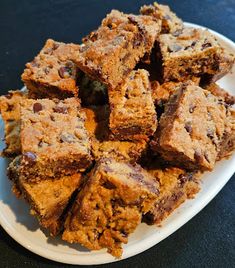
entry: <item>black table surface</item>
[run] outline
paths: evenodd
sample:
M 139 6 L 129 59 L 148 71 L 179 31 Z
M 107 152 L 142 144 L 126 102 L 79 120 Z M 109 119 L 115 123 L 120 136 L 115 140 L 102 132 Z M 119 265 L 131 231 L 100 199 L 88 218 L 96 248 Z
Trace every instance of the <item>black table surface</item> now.
M 79 43 L 82 37 L 98 26 L 102 18 L 113 8 L 119 9 L 125 12 L 137 13 L 141 5 L 151 3 L 151 1 L 86 0 L 82 1 L 70 0 L 30 1 L 0 0 L 0 94 L 4 94 L 10 89 L 22 88 L 20 76 L 24 68 L 24 64 L 35 56 L 42 46 L 47 38 L 52 38 L 59 41 Z M 166 239 L 150 249 L 134 257 L 116 263 L 104 265 L 104 267 L 220 267 L 235 267 L 235 175 L 213 200 L 198 214 L 180 229 Z M 169 4 L 174 11 L 185 21 L 206 26 L 222 34 L 235 41 L 235 0 L 171 0 L 159 2 Z M 0 227 L 0 267 L 68 267 L 69 265 L 60 264 L 40 257 L 28 251 L 17 243 Z

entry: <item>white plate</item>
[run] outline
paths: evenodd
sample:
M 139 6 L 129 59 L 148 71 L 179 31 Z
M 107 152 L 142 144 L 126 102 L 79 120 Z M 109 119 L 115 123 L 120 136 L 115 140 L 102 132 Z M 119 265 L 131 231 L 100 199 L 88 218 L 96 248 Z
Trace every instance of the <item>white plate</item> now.
M 62 241 L 60 238 L 47 238 L 40 229 L 36 219 L 29 215 L 29 209 L 25 202 L 17 199 L 11 192 L 11 186 L 5 174 L 6 173 L 7 161 L 0 157 L 0 168 L 1 172 L 0 185 L 0 224 L 6 231 L 13 238 L 20 244 L 29 250 L 43 257 L 56 261 L 69 264 L 81 264 L 86 265 L 97 264 L 101 264 L 118 261 L 104 250 L 98 251 L 89 251 L 77 245 L 71 245 Z M 225 160 L 217 164 L 213 172 L 204 174 L 201 189 L 194 200 L 188 200 L 175 211 L 167 220 L 163 222 L 162 227 L 149 226 L 142 224 L 138 227 L 134 234 L 131 235 L 128 244 L 123 246 L 124 248 L 123 259 L 133 256 L 146 250 L 160 242 L 178 229 L 188 221 L 207 205 L 216 195 L 226 183 L 235 171 L 235 154 L 229 160 Z M 220 85 L 232 93 L 234 87 L 235 73 L 235 67 L 233 73 L 228 75 L 219 81 Z M 211 31 L 226 46 L 235 53 L 235 44 L 225 37 L 215 32 Z M 3 124 L 1 120 L 0 125 L 0 135 L 3 136 Z M 193 24 L 186 23 L 186 26 L 201 27 Z

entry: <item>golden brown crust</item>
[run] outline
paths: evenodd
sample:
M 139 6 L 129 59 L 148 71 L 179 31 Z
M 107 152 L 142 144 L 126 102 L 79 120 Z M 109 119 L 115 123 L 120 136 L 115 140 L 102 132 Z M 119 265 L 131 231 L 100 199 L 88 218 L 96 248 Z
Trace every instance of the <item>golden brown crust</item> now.
M 35 98 L 44 98 L 48 97 L 53 98 L 59 98 L 61 99 L 76 96 L 78 95 L 78 88 L 76 82 L 79 73 L 76 66 L 71 59 L 74 52 L 79 50 L 79 45 L 71 44 L 66 44 L 52 40 L 53 39 L 48 39 L 39 54 L 35 57 L 33 61 L 26 64 L 26 68 L 22 75 L 22 79 L 29 91 L 30 97 Z
M 21 107 L 21 131 L 20 135 L 22 147 L 22 152 L 23 156 L 21 164 L 22 166 L 22 173 L 26 176 L 28 180 L 34 180 L 35 178 L 56 177 L 60 177 L 63 175 L 71 175 L 75 173 L 84 171 L 91 163 L 90 146 L 90 141 L 86 130 L 84 126 L 85 115 L 80 109 L 80 101 L 76 98 L 70 98 L 63 100 L 58 100 L 40 99 L 36 100 L 28 99 L 23 101 Z
M 166 106 L 166 109 L 160 120 L 160 125 L 157 133 L 156 134 L 156 140 L 152 142 L 152 149 L 158 151 L 164 159 L 182 167 L 189 169 L 212 170 L 219 150 L 219 145 L 222 140 L 225 131 L 226 115 L 226 110 L 224 103 L 220 103 L 218 99 L 209 92 L 191 83 L 185 83 L 178 90 L 175 95 L 172 96 Z

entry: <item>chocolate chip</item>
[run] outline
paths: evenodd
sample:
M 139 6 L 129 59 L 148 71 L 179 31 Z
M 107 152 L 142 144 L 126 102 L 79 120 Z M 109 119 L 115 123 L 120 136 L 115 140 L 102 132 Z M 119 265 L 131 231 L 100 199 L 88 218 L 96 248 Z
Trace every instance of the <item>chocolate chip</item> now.
M 168 14 L 164 16 L 163 15 L 163 19 L 168 20 L 172 20 L 170 16 Z
M 199 150 L 195 150 L 194 157 L 194 158 L 196 161 L 197 162 L 201 163 L 203 160 L 203 156 Z
M 23 160 L 27 162 L 28 166 L 31 166 L 35 164 L 37 156 L 36 158 L 36 155 L 32 152 L 26 152 L 24 153 L 23 154 Z
M 177 30 L 173 33 L 171 34 L 175 37 L 178 37 L 182 32 L 182 30 Z
M 112 24 L 108 23 L 110 24 L 107 24 L 107 27 L 110 29 L 112 29 Z
M 112 170 L 108 165 L 105 165 L 103 169 L 104 169 L 105 172 L 113 172 L 113 168 Z
M 67 114 L 68 112 L 67 107 L 63 106 L 55 106 L 53 109 L 54 112 L 58 113 Z
M 149 225 L 153 225 L 155 222 L 155 217 L 153 213 L 149 212 L 144 215 L 143 216 L 142 221 Z
M 144 178 L 142 174 L 138 173 L 130 173 L 129 176 L 136 180 L 142 181 Z
M 34 59 L 31 63 L 31 66 L 34 67 L 39 67 L 39 63 L 37 63 Z
M 176 44 L 170 44 L 172 45 L 168 45 L 168 52 L 177 52 L 181 50 L 182 48 L 182 47 Z
M 188 133 L 191 134 L 192 133 L 192 129 L 191 122 L 186 122 L 185 124 L 185 128 Z
M 202 45 L 202 49 L 205 49 L 212 46 L 212 44 L 208 42 L 203 44 Z
M 49 144 L 45 142 L 41 141 L 40 141 L 38 145 L 40 147 L 47 147 Z
M 69 133 L 64 133 L 60 135 L 60 141 L 62 142 L 71 143 L 75 143 L 77 139 L 76 138 L 75 136 Z
M 128 235 L 128 233 L 124 230 L 122 230 L 120 231 L 123 237 L 127 237 Z
M 61 78 L 69 78 L 72 74 L 72 70 L 71 68 L 67 66 L 62 66 L 64 67 L 60 67 L 60 70 L 59 68 L 58 72 Z
M 185 184 L 187 181 L 191 181 L 193 178 L 193 173 L 183 173 L 185 174 L 180 174 L 179 179 L 178 177 L 179 180 L 181 185 Z
M 53 50 L 56 50 L 59 46 L 59 44 L 58 43 L 54 43 L 53 46 Z
M 55 121 L 55 119 L 54 115 L 50 115 L 50 119 L 53 121 Z
M 81 45 L 79 49 L 79 50 L 81 53 L 85 52 L 88 48 L 89 47 L 85 45 Z
M 209 139 L 214 139 L 214 133 L 215 135 L 214 130 L 210 129 L 207 129 L 207 137 L 211 138 Z
M 104 188 L 109 189 L 116 189 L 116 187 L 113 183 L 109 181 L 105 181 L 102 185 Z
M 6 95 L 4 96 L 8 99 L 11 99 L 13 95 L 14 94 L 10 92 Z
M 208 155 L 207 152 L 204 152 L 204 156 L 208 163 L 209 162 L 210 164 L 210 160 Z
M 34 102 L 33 109 L 34 113 L 37 113 L 43 109 L 42 105 L 41 104 L 36 102 L 35 104 Z
M 49 74 L 50 70 L 50 69 L 51 68 L 48 67 L 44 68 L 44 70 L 45 74 Z
M 14 105 L 12 105 L 8 104 L 6 111 L 6 112 L 10 112 L 14 109 Z
M 189 112 L 192 113 L 193 113 L 196 107 L 196 106 L 191 104 L 189 107 Z
M 120 198 L 116 199 L 113 201 L 120 206 L 123 207 L 126 205 L 124 201 Z

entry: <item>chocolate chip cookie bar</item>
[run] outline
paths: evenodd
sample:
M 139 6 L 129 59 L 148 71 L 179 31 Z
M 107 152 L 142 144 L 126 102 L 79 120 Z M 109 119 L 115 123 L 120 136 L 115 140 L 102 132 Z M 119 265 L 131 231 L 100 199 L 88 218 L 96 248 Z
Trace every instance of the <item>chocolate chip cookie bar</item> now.
M 113 135 L 116 139 L 123 140 L 137 140 L 148 139 L 149 136 L 153 135 L 156 129 L 157 125 L 157 118 L 155 109 L 151 93 L 151 87 L 147 71 L 143 69 L 139 69 L 131 72 L 127 77 L 123 84 L 114 90 L 108 92 L 109 98 L 110 110 L 109 127 Z
M 26 92 L 18 91 L 20 90 L 17 90 L 13 91 L 9 91 L 8 94 L 0 97 L 0 112 L 5 125 L 4 128 L 5 133 L 4 138 L 6 144 L 6 148 L 3 150 L 2 155 L 8 157 L 15 156 L 21 153 L 21 145 L 19 136 L 20 134 L 20 104 L 22 100 L 26 98 L 27 94 Z
M 111 159 L 102 159 L 98 161 L 88 177 L 88 180 L 85 186 L 79 193 L 72 209 L 68 215 L 65 224 L 65 230 L 62 236 L 62 239 L 71 243 L 78 243 L 92 250 L 98 250 L 102 248 L 107 248 L 109 253 L 116 257 L 120 257 L 122 253 L 121 243 L 127 243 L 129 234 L 133 232 L 141 221 L 142 215 L 147 213 L 151 208 L 158 195 L 158 184 L 155 179 L 138 165 L 133 166 L 129 164 L 121 163 Z
M 8 174 L 9 178 L 13 183 L 13 187 L 12 189 L 16 196 L 24 199 L 30 206 L 30 211 L 32 215 L 36 216 L 39 221 L 40 226 L 48 230 L 52 236 L 56 235 L 62 230 L 64 221 L 64 217 L 67 208 L 72 197 L 74 193 L 79 187 L 81 184 L 82 178 L 81 174 L 75 174 L 71 176 L 65 176 L 58 179 L 57 180 L 50 178 L 40 181 L 36 183 L 30 182 L 21 175 L 20 174 L 20 166 L 21 156 L 19 156 L 10 163 L 8 170 Z
M 118 161 L 122 161 L 134 163 L 138 161 L 147 149 L 147 142 L 143 140 L 135 141 L 126 141 L 110 140 L 108 130 L 108 125 L 109 111 L 108 106 L 101 106 L 95 107 L 85 108 L 86 117 L 85 126 L 91 138 L 91 149 L 93 157 L 96 161 L 103 157 L 112 158 Z
M 48 39 L 39 54 L 35 57 L 33 61 L 26 64 L 26 68 L 22 75 L 22 79 L 29 91 L 29 96 L 32 98 L 57 98 L 62 99 L 70 97 L 78 96 L 78 90 L 77 81 L 79 72 L 76 66 L 71 59 L 74 52 L 79 50 L 79 46 L 74 44 L 66 44 L 52 40 L 53 39 Z
M 196 193 L 200 190 L 198 176 L 199 175 L 187 172 L 182 169 L 174 167 L 165 168 L 155 167 L 153 166 L 148 168 L 148 172 L 155 177 L 155 178 L 159 183 L 159 195 L 152 209 L 148 213 L 144 215 L 143 220 L 146 223 L 151 225 L 154 224 L 159 224 L 171 214 L 177 207 L 188 199 L 194 197 Z
M 225 132 L 226 116 L 226 108 L 223 102 L 209 92 L 191 83 L 183 83 L 176 93 L 177 94 L 172 95 L 165 108 L 165 111 L 160 119 L 158 131 L 156 133 L 156 138 L 151 143 L 153 150 L 159 152 L 164 159 L 174 164 L 187 169 L 212 170 L 214 166 L 222 139 Z
M 219 43 L 213 35 L 209 31 L 200 29 L 186 28 L 181 33 L 176 35 L 166 34 L 160 35 L 159 42 L 162 60 L 162 69 L 164 81 L 172 81 L 170 80 L 183 81 L 189 79 L 193 76 L 201 76 L 206 74 L 212 76 L 216 80 L 230 71 L 234 62 L 234 55 L 229 54 Z
M 37 99 L 39 100 L 28 99 L 21 103 L 21 133 L 20 135 L 22 147 L 22 173 L 26 176 L 28 180 L 34 180 L 35 178 L 56 177 L 60 177 L 63 175 L 71 175 L 80 172 L 85 171 L 87 167 L 91 164 L 90 145 L 90 141 L 86 130 L 84 126 L 85 115 L 80 109 L 80 101 L 76 98 L 70 98 L 63 100 L 56 99 L 52 100 L 46 99 Z
M 138 16 L 130 14 L 125 14 L 117 10 L 113 10 L 102 22 L 102 24 L 96 31 L 91 33 L 87 38 L 84 38 L 84 43 L 80 48 L 79 52 L 75 54 L 74 60 L 79 68 L 94 79 L 102 82 L 112 89 L 116 88 L 118 86 L 131 70 L 133 70 L 139 60 L 143 57 L 145 53 L 150 53 L 156 38 L 160 31 L 160 20 L 157 20 L 150 16 Z
M 140 12 L 143 15 L 148 15 L 153 17 L 159 20 L 161 20 L 161 25 L 162 25 L 161 29 L 161 33 L 165 33 L 176 34 L 181 32 L 184 26 L 183 25 L 183 21 L 179 18 L 178 18 L 176 14 L 170 10 L 169 6 L 165 5 L 158 4 L 157 2 L 154 2 L 153 5 L 145 5 L 141 7 Z

